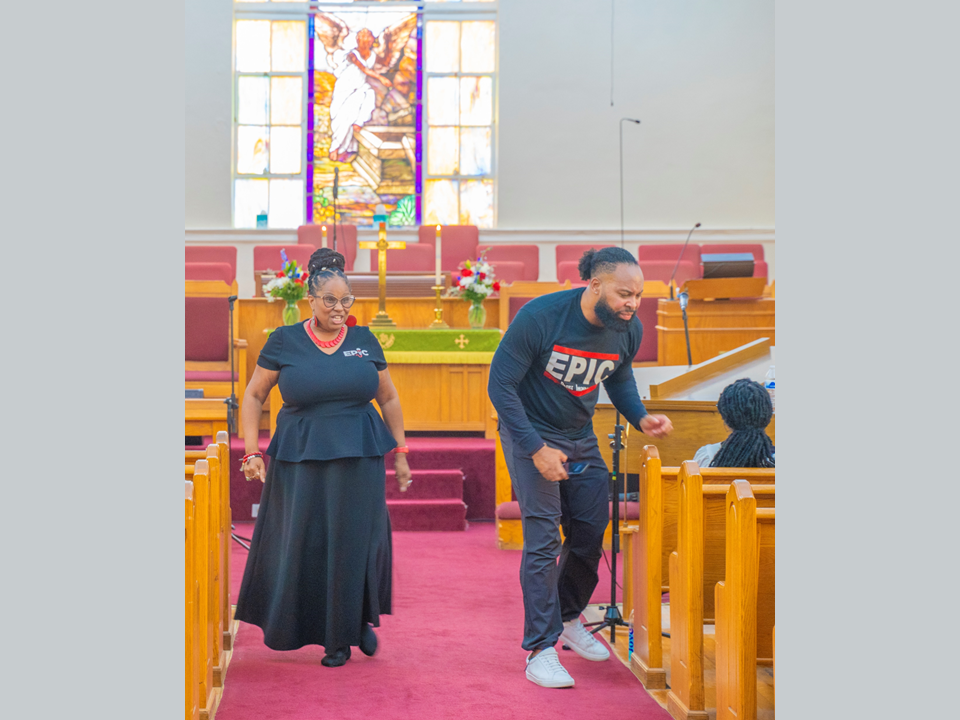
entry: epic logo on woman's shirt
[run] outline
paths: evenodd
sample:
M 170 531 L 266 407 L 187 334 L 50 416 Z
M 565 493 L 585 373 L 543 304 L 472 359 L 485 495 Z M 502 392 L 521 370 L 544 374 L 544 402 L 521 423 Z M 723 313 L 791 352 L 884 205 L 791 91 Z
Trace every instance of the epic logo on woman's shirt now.
M 354 356 L 359 357 L 368 356 L 369 352 L 364 349 L 358 348 L 354 350 L 347 350 L 343 351 L 343 354 L 348 357 L 352 357 Z
M 555 345 L 546 367 L 544 375 L 565 388 L 575 396 L 582 396 L 592 391 L 616 369 L 616 362 L 620 359 L 620 355 L 587 352 Z

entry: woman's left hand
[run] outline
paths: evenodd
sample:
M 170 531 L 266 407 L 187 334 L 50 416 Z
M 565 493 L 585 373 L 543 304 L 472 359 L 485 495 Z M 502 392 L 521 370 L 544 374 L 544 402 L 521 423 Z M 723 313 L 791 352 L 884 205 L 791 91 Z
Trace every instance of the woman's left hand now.
M 406 454 L 399 453 L 395 455 L 395 471 L 400 491 L 405 492 L 409 487 L 412 482 L 411 473 L 407 461 Z

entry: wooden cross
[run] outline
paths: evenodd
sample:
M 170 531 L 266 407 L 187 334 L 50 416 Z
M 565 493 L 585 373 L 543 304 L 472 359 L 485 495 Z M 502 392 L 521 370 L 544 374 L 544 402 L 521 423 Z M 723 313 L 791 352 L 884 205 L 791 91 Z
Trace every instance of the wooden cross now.
M 461 350 L 471 341 L 462 334 L 458 338 L 453 341 L 458 344 Z
M 368 327 L 396 327 L 396 323 L 390 319 L 385 309 L 386 289 L 386 249 L 404 249 L 407 244 L 403 241 L 386 241 L 386 222 L 379 222 L 378 241 L 374 242 L 370 241 L 360 242 L 358 248 L 367 249 L 376 249 L 378 253 L 379 287 L 379 307 L 377 315 L 370 322 Z

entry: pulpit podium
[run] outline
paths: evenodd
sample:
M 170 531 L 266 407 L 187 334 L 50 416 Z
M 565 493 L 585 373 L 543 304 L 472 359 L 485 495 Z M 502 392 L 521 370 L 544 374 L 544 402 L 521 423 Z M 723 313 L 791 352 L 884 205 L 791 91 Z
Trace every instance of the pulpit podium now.
M 692 361 L 695 365 L 763 337 L 775 342 L 775 298 L 764 296 L 766 278 L 689 279 L 682 287 L 689 297 L 687 311 Z M 682 314 L 679 301 L 662 298 L 658 301 L 657 317 L 658 365 L 686 365 L 687 359 Z

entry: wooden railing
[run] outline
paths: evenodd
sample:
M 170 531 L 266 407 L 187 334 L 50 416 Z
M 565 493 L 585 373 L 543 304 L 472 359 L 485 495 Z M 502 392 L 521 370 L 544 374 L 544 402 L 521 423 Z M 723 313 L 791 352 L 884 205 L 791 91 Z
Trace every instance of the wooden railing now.
M 233 644 L 232 606 L 229 591 L 229 561 L 231 526 L 229 499 L 229 453 L 227 433 L 223 432 L 203 451 L 185 451 L 186 494 L 185 503 L 186 573 L 186 719 L 207 720 L 215 710 L 223 683 L 229 651 Z

